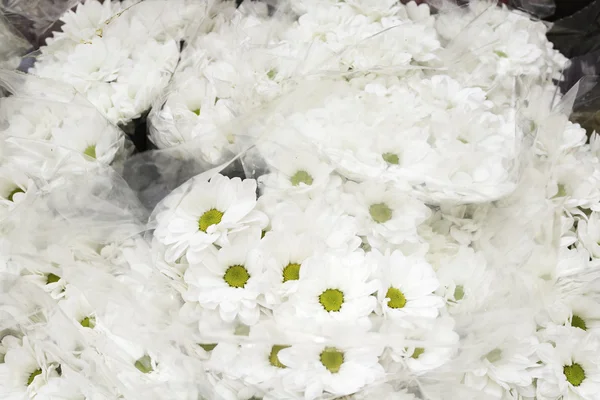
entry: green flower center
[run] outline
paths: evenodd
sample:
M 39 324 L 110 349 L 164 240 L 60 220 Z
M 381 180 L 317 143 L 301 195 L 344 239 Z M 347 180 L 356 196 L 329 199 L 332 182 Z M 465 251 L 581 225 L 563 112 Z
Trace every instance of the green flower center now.
M 283 270 L 283 282 L 286 282 L 290 280 L 299 280 L 299 273 L 301 265 L 297 263 L 289 263 Z
M 94 317 L 92 316 L 88 316 L 90 317 L 86 317 L 80 321 L 81 326 L 86 327 L 84 328 L 89 328 L 93 329 L 95 327 L 96 323 L 96 321 Z
M 283 349 L 290 347 L 290 346 L 277 345 L 273 345 L 269 357 L 269 361 L 272 366 L 279 368 L 288 368 L 283 364 L 281 363 L 278 357 L 278 353 Z
M 573 363 L 573 364 L 568 366 L 564 366 L 563 372 L 568 382 L 577 387 L 585 380 L 585 373 L 583 368 L 577 363 Z
M 369 212 L 373 220 L 378 223 L 384 223 L 388 221 L 392 218 L 392 210 L 384 203 L 377 203 L 379 204 L 374 204 L 369 207 Z
M 198 116 L 199 116 L 201 112 L 201 108 L 200 107 L 191 111 Z M 216 105 L 216 101 L 215 99 L 215 103 Z
M 491 363 L 493 363 L 499 361 L 502 357 L 503 353 L 501 349 L 495 348 L 497 349 L 494 349 L 487 354 L 485 355 L 485 359 L 486 359 Z
M 84 155 L 85 155 L 91 158 L 96 159 L 96 146 L 94 145 L 89 145 L 84 151 Z
M 24 193 L 24 191 L 20 188 L 17 187 L 8 194 L 7 199 L 12 202 L 14 201 L 14 196 L 19 193 Z
M 415 349 L 412 355 L 411 354 L 411 358 L 416 359 L 417 359 L 424 353 L 425 349 L 423 348 L 415 348 Z
M 403 308 L 406 304 L 406 299 L 404 295 L 400 290 L 396 288 L 391 287 L 386 291 L 386 296 L 389 300 L 387 304 L 390 308 L 396 309 Z
M 326 289 L 319 297 L 319 301 L 325 310 L 329 312 L 339 312 L 344 302 L 344 296 L 343 292 L 337 289 Z
M 198 225 L 200 231 L 206 232 L 209 227 L 213 225 L 219 224 L 221 221 L 224 213 L 216 209 L 211 209 L 207 211 L 200 217 Z
M 398 165 L 399 163 L 399 157 L 398 155 L 393 153 L 388 152 L 383 154 L 382 155 L 383 160 L 390 164 Z
M 306 185 L 312 185 L 313 181 L 312 177 L 308 172 L 303 170 L 299 170 L 290 178 L 290 182 L 291 182 L 293 186 L 299 186 L 301 182 L 302 183 Z
M 332 373 L 338 373 L 344 361 L 344 353 L 334 348 L 329 347 L 324 349 L 324 350 L 320 355 L 320 360 L 323 366 Z
M 277 71 L 276 69 L 272 69 L 267 72 L 267 77 L 272 80 L 276 77 L 277 73 Z
M 199 344 L 200 347 L 207 352 L 209 352 L 213 350 L 218 345 L 216 344 Z
M 494 51 L 494 53 L 498 56 L 502 58 L 508 58 L 508 56 L 505 52 L 498 50 Z
M 46 284 L 50 284 L 58 282 L 61 279 L 60 276 L 58 276 L 52 273 L 51 273 L 47 275 L 47 279 Z
M 153 371 L 151 357 L 148 355 L 144 355 L 144 356 L 137 360 L 134 365 L 138 370 L 145 374 L 149 373 Z
M 587 330 L 587 327 L 585 322 L 582 318 L 577 315 L 573 315 L 572 317 L 571 326 L 577 328 L 581 329 L 585 331 Z
M 463 299 L 465 294 L 464 289 L 465 288 L 461 285 L 456 285 L 454 293 L 454 299 L 457 301 L 459 301 Z
M 31 385 L 32 384 L 34 380 L 37 376 L 42 374 L 42 370 L 41 369 L 37 369 L 32 373 L 30 375 L 27 382 L 27 386 Z
M 235 265 L 229 267 L 226 271 L 223 277 L 225 281 L 230 287 L 239 288 L 244 288 L 246 284 L 250 277 L 249 273 L 244 266 L 240 265 Z
M 558 184 L 558 189 L 557 194 L 552 198 L 558 198 L 567 196 L 566 187 L 564 184 Z

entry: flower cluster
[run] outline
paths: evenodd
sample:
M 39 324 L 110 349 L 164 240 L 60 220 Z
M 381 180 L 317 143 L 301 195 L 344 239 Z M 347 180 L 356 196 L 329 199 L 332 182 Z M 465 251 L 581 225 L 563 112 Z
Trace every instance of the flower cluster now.
M 73 11 L 68 11 L 62 18 L 62 31 L 55 32 L 40 49 L 36 62 L 29 72 L 42 77 L 54 79 L 72 86 L 83 95 L 106 117 L 113 123 L 128 123 L 149 110 L 155 97 L 159 95 L 167 84 L 179 60 L 180 42 L 188 31 L 195 31 L 194 17 L 201 16 L 204 7 L 201 2 L 189 0 L 161 1 L 150 1 L 128 0 L 124 2 L 88 0 Z
M 391 0 L 282 0 L 276 8 L 250 1 L 237 8 L 233 1 L 87 1 L 63 16 L 64 27 L 44 46 L 32 72 L 58 81 L 1 72 L 13 95 L 0 101 L 0 397 L 4 399 L 203 399 L 262 400 L 335 398 L 408 400 L 445 399 L 596 400 L 600 391 L 600 137 L 568 121 L 569 96 L 557 95 L 554 83 L 566 61 L 545 39 L 545 25 L 487 0 L 466 7 L 440 6 L 434 14 L 427 5 Z M 149 109 L 150 138 L 161 150 L 130 159 L 126 167 L 164 180 L 144 189 L 153 195 L 182 181 L 150 213 L 118 174 L 130 152 L 122 132 L 112 124 L 130 122 Z M 164 155 L 174 164 L 185 164 L 176 176 L 160 172 Z M 199 166 L 216 166 L 186 180 L 186 172 Z

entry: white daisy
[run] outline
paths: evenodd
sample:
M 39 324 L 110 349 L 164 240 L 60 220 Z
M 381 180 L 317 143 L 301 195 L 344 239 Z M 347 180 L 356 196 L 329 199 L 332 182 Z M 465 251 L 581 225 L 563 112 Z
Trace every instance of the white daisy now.
M 476 252 L 469 248 L 461 246 L 456 254 L 442 258 L 439 262 L 440 266 L 436 272 L 441 285 L 439 292 L 448 302 L 448 309 L 451 314 L 458 313 L 467 313 L 479 309 L 484 306 L 487 299 L 493 283 L 492 275 L 486 267 L 486 263 L 484 255 Z
M 343 206 L 347 209 L 348 213 L 355 216 L 359 222 L 359 234 L 369 237 L 369 242 L 376 244 L 385 241 L 396 244 L 400 244 L 405 241 L 413 242 L 418 241 L 416 231 L 418 226 L 430 216 L 431 210 L 421 202 L 408 196 L 404 193 L 388 186 L 371 182 L 359 184 L 348 182 L 344 188 L 345 194 L 342 198 Z
M 600 257 L 600 213 L 592 211 L 588 217 L 579 219 L 577 225 L 577 235 L 581 243 L 590 253 L 594 257 Z
M 372 278 L 373 269 L 377 266 L 371 261 L 366 259 L 362 251 L 356 251 L 350 254 L 334 253 L 327 253 L 315 256 L 305 260 L 300 269 L 298 287 L 296 292 L 289 297 L 289 301 L 274 311 L 276 319 L 285 325 L 301 326 L 310 322 L 310 326 L 318 327 L 322 325 L 326 326 L 337 323 L 352 323 L 367 329 L 370 325 L 368 317 L 374 310 L 376 306 L 376 299 L 372 294 L 379 290 L 379 283 Z
M 383 367 L 379 364 L 378 359 L 382 351 L 381 347 L 350 347 L 338 346 L 294 345 L 278 352 L 279 361 L 290 369 L 289 379 L 284 382 L 285 386 L 304 392 L 304 398 L 308 400 L 320 398 L 325 392 L 336 396 L 349 395 L 384 377 Z
M 206 251 L 198 264 L 191 263 L 184 275 L 184 279 L 189 287 L 183 298 L 189 301 L 197 301 L 201 306 L 213 310 L 217 309 L 225 322 L 232 322 L 237 316 L 245 324 L 252 325 L 259 321 L 260 309 L 257 303 L 258 297 L 264 290 L 264 267 L 257 255 L 256 248 L 260 239 L 260 231 L 248 231 L 243 235 L 237 236 L 233 242 L 217 250 Z
M 536 368 L 538 359 L 535 352 L 539 342 L 535 336 L 521 338 L 513 337 L 506 338 L 496 347 L 486 350 L 485 354 L 478 360 L 469 362 L 469 371 L 464 378 L 465 384 L 486 393 L 498 393 L 494 397 L 499 398 L 507 391 L 513 390 L 523 395 L 534 396 L 535 392 L 532 370 Z
M 542 400 L 558 398 L 562 396 L 566 400 L 584 399 L 589 400 L 595 399 L 600 390 L 600 368 L 597 357 L 600 351 L 600 344 L 596 337 L 579 329 L 568 327 L 556 327 L 546 331 L 543 335 L 546 341 L 538 346 L 537 354 L 542 363 L 539 370 L 534 371 L 534 375 L 537 379 L 537 397 Z
M 282 384 L 281 380 L 294 373 L 287 366 L 281 363 L 278 356 L 279 352 L 284 349 L 289 348 L 290 338 L 278 329 L 272 320 L 257 324 L 251 328 L 249 338 L 250 343 L 246 344 L 242 344 L 239 359 L 240 368 L 243 370 L 244 380 L 247 384 L 256 386 L 266 391 L 273 389 L 282 389 Z
M 277 145 L 264 146 L 261 152 L 266 161 L 271 172 L 260 177 L 259 182 L 262 191 L 266 193 L 270 191 L 285 191 L 291 194 L 309 194 L 321 191 L 326 187 L 330 179 L 333 168 L 307 149 L 291 142 Z
M 255 209 L 256 203 L 256 181 L 249 179 L 243 181 L 238 178 L 230 179 L 221 175 L 216 175 L 209 180 L 201 175 L 189 181 L 166 198 L 163 202 L 163 209 L 156 215 L 157 225 L 154 236 L 158 241 L 166 246 L 165 261 L 174 262 L 185 254 L 189 262 L 196 263 L 200 261 L 202 253 L 213 243 L 222 246 L 227 244 L 229 235 L 255 226 L 262 229 L 267 226 L 267 216 Z
M 2 338 L 2 347 L 4 348 L 3 361 L 0 365 L 0 393 L 9 396 L 8 398 L 16 400 L 33 395 L 43 386 L 53 379 L 59 376 L 57 369 L 60 366 L 58 362 L 53 362 L 44 351 L 42 343 L 33 342 L 26 336 L 21 339 L 9 335 Z
M 388 373 L 400 372 L 406 367 L 412 374 L 419 376 L 441 367 L 450 361 L 457 353 L 459 346 L 459 336 L 454 330 L 454 322 L 452 318 L 444 317 L 433 320 L 433 319 L 421 324 L 418 328 L 406 329 L 406 324 L 402 324 L 400 320 L 391 320 L 384 323 L 379 333 L 391 336 L 388 342 L 386 369 Z
M 258 247 L 260 259 L 265 266 L 265 276 L 269 283 L 265 298 L 266 305 L 271 308 L 279 304 L 289 296 L 297 291 L 299 283 L 300 273 L 303 263 L 313 255 L 324 252 L 326 247 L 317 235 L 306 233 L 297 234 L 284 231 L 268 231 Z
M 77 112 L 85 113 L 82 118 L 70 118 L 63 120 L 61 126 L 53 129 L 51 141 L 56 144 L 76 151 L 92 159 L 96 159 L 101 162 L 109 165 L 113 160 L 116 154 L 124 145 L 124 137 L 123 132 L 108 122 L 100 115 L 94 109 L 92 113 L 85 112 L 88 110 L 82 110 Z
M 401 320 L 410 324 L 412 319 L 416 322 L 421 318 L 436 318 L 439 314 L 439 310 L 444 304 L 442 298 L 434 293 L 440 285 L 435 273 L 431 266 L 422 258 L 418 256 L 407 257 L 397 250 L 390 253 L 382 254 L 374 249 L 366 255 L 368 261 L 377 265 L 378 269 L 376 275 L 380 281 L 377 297 L 382 314 L 389 318 Z

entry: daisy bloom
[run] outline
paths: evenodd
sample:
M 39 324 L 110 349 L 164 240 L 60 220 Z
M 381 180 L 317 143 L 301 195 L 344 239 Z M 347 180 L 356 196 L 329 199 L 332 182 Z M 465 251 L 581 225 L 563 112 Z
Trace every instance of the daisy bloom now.
M 374 264 L 366 259 L 362 251 L 356 251 L 350 254 L 334 253 L 328 253 L 312 257 L 304 261 L 300 269 L 298 287 L 295 293 L 289 297 L 289 301 L 274 311 L 276 319 L 280 321 L 285 325 L 290 324 L 298 326 L 310 322 L 310 326 L 316 326 L 340 323 L 352 323 L 365 328 L 369 326 L 368 316 L 374 311 L 376 304 L 376 298 L 371 295 L 379 289 L 379 283 L 372 278 Z
M 535 371 L 534 375 L 537 379 L 537 397 L 542 400 L 562 398 L 566 400 L 594 400 L 600 391 L 600 367 L 597 357 L 600 351 L 600 343 L 596 337 L 580 329 L 569 327 L 553 327 L 542 335 L 546 341 L 538 346 L 537 354 L 542 363 L 540 369 Z
M 291 372 L 288 379 L 283 383 L 297 390 L 304 392 L 304 399 L 309 400 L 320 398 L 325 392 L 337 396 L 349 395 L 374 382 L 384 377 L 384 370 L 378 360 L 382 351 L 381 347 L 353 347 L 347 348 L 343 346 L 328 345 L 324 346 L 308 345 L 294 345 L 278 351 L 278 357 L 281 363 L 289 368 Z
M 341 199 L 348 212 L 359 220 L 359 234 L 369 237 L 369 242 L 374 243 L 388 242 L 396 244 L 400 244 L 405 241 L 415 241 L 417 236 L 416 231 L 418 226 L 428 218 L 431 213 L 430 209 L 421 202 L 408 196 L 404 193 L 386 185 L 370 182 L 359 184 L 349 181 L 345 186 L 345 196 Z
M 442 298 L 436 295 L 435 292 L 439 286 L 439 282 L 433 269 L 426 260 L 418 256 L 405 256 L 398 250 L 384 254 L 380 253 L 376 250 L 372 250 L 366 257 L 368 261 L 378 265 L 377 275 L 380 281 L 380 285 L 376 295 L 382 314 L 389 318 L 407 321 L 422 318 L 434 318 L 439 315 L 439 310 L 444 304 Z
M 218 250 L 214 248 L 206 253 L 198 264 L 190 264 L 184 275 L 184 280 L 187 284 L 188 289 L 183 298 L 188 301 L 196 301 L 205 308 L 218 311 L 222 319 L 227 322 L 231 322 L 238 316 L 243 323 L 250 325 L 254 324 L 259 321 L 260 309 L 257 303 L 258 296 L 263 292 L 263 284 L 264 267 L 257 256 L 256 248 L 261 234 L 259 230 L 251 230 L 237 237 L 236 240 Z
M 47 359 L 47 355 L 33 342 L 26 336 L 21 339 L 14 336 L 9 335 L 2 338 L 3 360 L 0 364 L 0 391 L 5 399 L 16 400 L 33 395 L 43 386 L 53 379 L 59 376 L 57 370 L 60 365 Z
M 164 209 L 156 215 L 157 225 L 154 236 L 158 241 L 166 246 L 165 257 L 166 262 L 174 262 L 185 254 L 189 262 L 196 263 L 200 261 L 202 253 L 214 243 L 220 246 L 226 245 L 229 240 L 229 235 L 245 230 L 253 226 L 260 228 L 266 227 L 268 222 L 266 215 L 255 209 L 256 203 L 256 181 L 251 179 L 243 180 L 236 178 L 231 179 L 221 175 L 216 175 L 209 180 L 202 176 L 194 178 L 164 200 Z

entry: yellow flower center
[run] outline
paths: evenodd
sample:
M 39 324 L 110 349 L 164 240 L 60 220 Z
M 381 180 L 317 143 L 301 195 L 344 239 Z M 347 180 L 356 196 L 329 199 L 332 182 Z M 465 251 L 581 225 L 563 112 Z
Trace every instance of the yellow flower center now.
M 299 186 L 301 182 L 307 185 L 312 185 L 313 181 L 312 177 L 308 172 L 303 170 L 299 170 L 290 178 L 290 182 L 291 182 L 293 186 Z
M 418 347 L 420 348 L 415 348 L 415 349 L 412 355 L 411 354 L 411 358 L 416 359 L 418 359 L 424 352 L 425 350 L 426 349 Z
M 24 193 L 24 191 L 20 188 L 17 187 L 8 194 L 7 199 L 12 202 L 14 201 L 14 196 L 19 193 Z
M 283 270 L 283 282 L 286 282 L 290 280 L 299 280 L 299 273 L 301 265 L 297 263 L 289 263 Z
M 88 316 L 90 317 L 86 317 L 80 321 L 81 326 L 92 329 L 95 327 L 96 323 L 96 321 L 94 317 L 92 316 Z
M 198 225 L 200 231 L 206 232 L 209 227 L 220 223 L 224 213 L 216 209 L 212 209 L 207 211 L 200 217 Z
M 47 279 L 46 284 L 50 284 L 58 282 L 61 278 L 58 276 L 52 273 L 51 273 L 47 275 Z
M 380 223 L 384 223 L 388 221 L 392 218 L 392 210 L 384 203 L 377 203 L 379 204 L 374 204 L 369 207 L 369 211 L 370 215 L 375 222 Z
M 137 360 L 134 365 L 138 370 L 145 374 L 149 373 L 153 371 L 151 357 L 148 355 L 144 355 L 144 356 Z
M 228 268 L 225 273 L 223 278 L 227 284 L 231 287 L 238 288 L 244 288 L 246 284 L 250 277 L 249 273 L 244 266 L 240 265 L 233 265 Z
M 218 344 L 199 344 L 200 347 L 207 352 L 209 352 L 213 350 L 217 345 Z
M 329 312 L 339 312 L 344 302 L 344 296 L 343 292 L 337 289 L 326 289 L 319 297 L 319 301 L 325 310 Z
M 463 299 L 465 294 L 464 291 L 464 287 L 461 285 L 457 285 L 455 288 L 454 295 L 454 299 L 457 301 L 459 301 Z
M 583 368 L 577 363 L 572 363 L 574 364 L 568 366 L 564 366 L 563 372 L 568 382 L 575 386 L 580 386 L 585 379 L 585 372 Z
M 279 368 L 288 368 L 283 364 L 281 363 L 278 357 L 278 353 L 283 349 L 290 347 L 290 346 L 277 345 L 273 345 L 269 357 L 269 361 L 272 366 Z
M 89 145 L 84 151 L 84 155 L 85 155 L 91 158 L 96 159 L 96 146 L 94 145 Z
M 485 357 L 490 363 L 493 363 L 499 361 L 502 357 L 503 353 L 501 349 L 496 348 L 489 352 Z
M 572 317 L 571 326 L 577 328 L 581 329 L 585 331 L 587 330 L 587 326 L 585 322 L 582 318 L 577 315 L 573 315 Z
M 338 373 L 344 361 L 344 353 L 336 349 L 337 348 L 327 347 L 320 355 L 320 360 L 323 366 L 332 373 Z
M 382 155 L 383 160 L 390 164 L 398 165 L 399 163 L 399 157 L 398 155 L 393 153 L 388 152 L 383 154 Z
M 406 304 L 406 299 L 404 295 L 400 290 L 396 288 L 391 287 L 386 291 L 386 296 L 389 300 L 387 304 L 390 308 L 396 309 L 403 308 Z
M 27 386 L 31 385 L 32 384 L 34 380 L 37 376 L 42 374 L 42 370 L 41 369 L 37 369 L 32 373 L 30 375 L 27 382 Z

